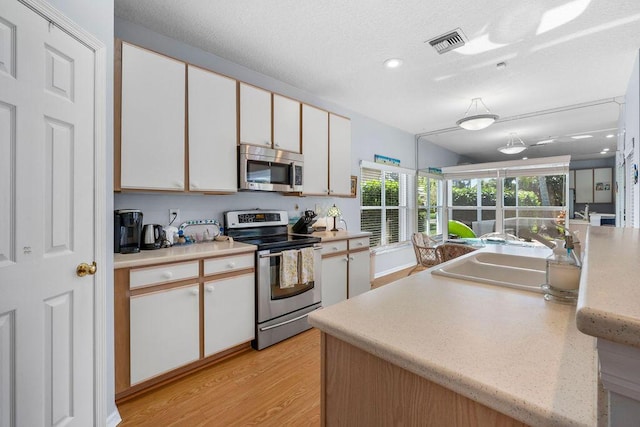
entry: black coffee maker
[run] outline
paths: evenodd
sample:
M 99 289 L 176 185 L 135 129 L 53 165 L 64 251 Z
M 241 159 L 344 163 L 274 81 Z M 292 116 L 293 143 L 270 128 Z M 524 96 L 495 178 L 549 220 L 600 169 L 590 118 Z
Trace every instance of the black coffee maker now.
M 300 234 L 310 234 L 314 231 L 312 226 L 316 221 L 314 218 L 316 217 L 316 213 L 311 210 L 305 210 L 304 213 L 292 228 L 293 233 Z
M 123 209 L 114 211 L 114 252 L 123 254 L 132 253 L 136 253 L 140 251 L 142 233 L 143 219 L 143 215 L 140 210 L 128 209 Z

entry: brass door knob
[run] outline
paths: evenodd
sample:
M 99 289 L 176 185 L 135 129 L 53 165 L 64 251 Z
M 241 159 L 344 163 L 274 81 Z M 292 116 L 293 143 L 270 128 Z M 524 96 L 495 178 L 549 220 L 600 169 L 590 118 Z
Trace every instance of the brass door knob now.
M 93 275 L 96 273 L 97 269 L 97 265 L 95 261 L 90 265 L 86 263 L 82 263 L 77 266 L 76 272 L 77 276 L 82 277 L 86 276 L 87 275 Z

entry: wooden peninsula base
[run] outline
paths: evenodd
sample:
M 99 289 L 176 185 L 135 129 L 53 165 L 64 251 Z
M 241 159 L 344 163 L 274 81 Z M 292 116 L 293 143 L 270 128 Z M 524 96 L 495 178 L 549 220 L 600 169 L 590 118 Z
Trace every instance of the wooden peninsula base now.
M 322 426 L 389 426 L 393 425 L 452 426 L 484 426 L 488 427 L 525 426 L 523 423 L 432 382 L 327 334 L 322 332 L 322 388 L 321 392 L 322 406 L 321 420 Z

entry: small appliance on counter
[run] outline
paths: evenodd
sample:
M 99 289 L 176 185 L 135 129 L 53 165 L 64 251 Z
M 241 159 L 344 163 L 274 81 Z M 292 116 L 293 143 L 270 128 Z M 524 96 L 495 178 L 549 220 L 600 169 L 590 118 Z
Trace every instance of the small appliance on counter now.
M 145 224 L 142 229 L 142 240 L 141 249 L 150 250 L 156 249 L 160 249 L 163 245 L 165 238 L 165 233 L 162 226 L 158 224 Z
M 292 227 L 292 232 L 298 234 L 311 234 L 314 230 L 313 225 L 316 221 L 314 218 L 316 217 L 316 213 L 312 210 L 306 210 L 303 215 L 299 219 Z
M 140 210 L 130 209 L 114 210 L 114 253 L 119 253 L 126 254 L 139 252 L 141 243 L 143 219 L 143 214 Z

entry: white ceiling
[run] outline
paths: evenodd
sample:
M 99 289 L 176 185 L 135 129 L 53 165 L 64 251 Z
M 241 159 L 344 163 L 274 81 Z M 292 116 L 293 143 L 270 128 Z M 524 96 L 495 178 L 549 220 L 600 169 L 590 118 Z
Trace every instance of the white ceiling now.
M 605 138 L 606 134 L 616 133 L 619 105 L 626 90 L 634 60 L 640 47 L 640 0 L 539 0 L 526 2 L 509 0 L 450 0 L 446 2 L 430 0 L 233 0 L 192 0 L 185 2 L 171 0 L 115 0 L 115 15 L 280 80 L 349 109 L 414 134 L 425 134 L 424 139 L 478 161 L 497 161 L 525 155 L 533 158 L 572 153 L 572 159 L 596 159 L 604 146 L 615 152 L 616 138 Z M 481 97 L 491 111 L 502 119 L 484 131 L 455 130 L 455 121 L 461 118 L 474 97 Z M 440 55 L 425 41 L 457 28 L 461 28 L 469 42 L 462 48 Z M 508 157 L 495 150 L 506 143 L 509 132 L 517 132 L 528 146 L 548 137 L 563 137 L 559 142 L 529 149 L 520 155 Z M 399 69 L 385 69 L 383 61 L 394 56 L 405 61 Z M 574 140 L 566 136 L 589 132 L 594 138 Z M 507 67 L 501 70 L 495 66 L 506 61 Z

